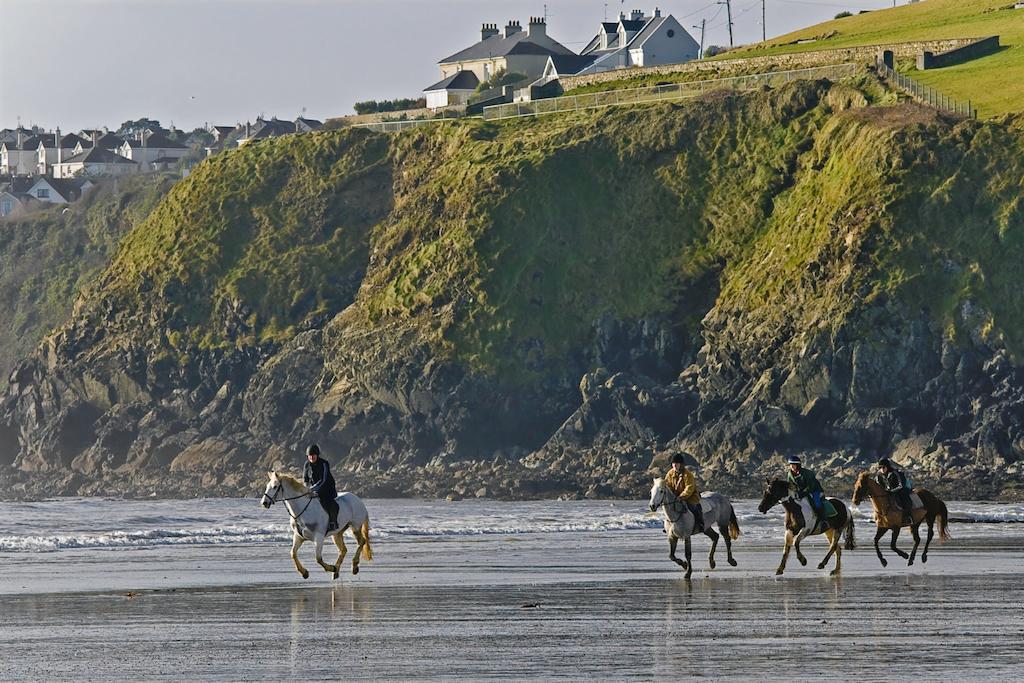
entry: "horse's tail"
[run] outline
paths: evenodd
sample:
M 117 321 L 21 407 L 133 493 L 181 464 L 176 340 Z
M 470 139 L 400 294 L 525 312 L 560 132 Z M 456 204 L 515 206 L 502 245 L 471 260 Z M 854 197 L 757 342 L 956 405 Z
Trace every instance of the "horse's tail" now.
M 373 557 L 373 554 L 370 541 L 370 536 L 369 519 L 367 514 L 367 516 L 362 523 L 360 531 L 364 541 L 363 548 L 363 557 L 368 561 L 372 561 Z
M 844 536 L 845 540 L 844 549 L 848 550 L 852 550 L 856 548 L 855 539 L 855 535 L 853 513 L 852 509 L 847 508 L 847 519 L 844 530 Z
M 934 514 L 935 518 L 939 523 L 939 538 L 940 542 L 944 542 L 950 539 L 951 537 L 948 531 L 948 511 L 947 507 L 943 501 L 926 489 L 915 489 L 928 511 Z
M 734 508 L 730 505 L 729 533 L 732 540 L 736 540 L 741 534 Z

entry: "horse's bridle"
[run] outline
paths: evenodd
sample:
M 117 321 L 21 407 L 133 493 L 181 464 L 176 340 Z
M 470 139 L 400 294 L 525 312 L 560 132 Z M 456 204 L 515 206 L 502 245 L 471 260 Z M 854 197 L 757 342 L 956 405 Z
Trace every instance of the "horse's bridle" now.
M 686 515 L 687 509 L 682 500 L 678 498 L 671 502 L 666 501 L 667 497 L 664 490 L 661 491 L 662 502 L 655 506 L 655 510 L 660 506 L 664 506 L 669 521 L 674 525 L 676 524 Z M 670 506 L 673 507 L 679 506 L 681 508 L 677 517 L 673 518 L 671 513 Z
M 279 483 L 272 496 L 264 493 L 262 497 L 269 498 L 271 506 L 277 502 L 285 502 L 305 497 L 309 498 L 304 508 L 295 516 L 289 506 L 285 506 L 289 515 L 294 521 L 298 522 L 298 518 L 302 516 L 313 500 L 313 492 L 308 491 L 295 496 L 284 498 L 276 498 L 283 488 L 283 483 Z

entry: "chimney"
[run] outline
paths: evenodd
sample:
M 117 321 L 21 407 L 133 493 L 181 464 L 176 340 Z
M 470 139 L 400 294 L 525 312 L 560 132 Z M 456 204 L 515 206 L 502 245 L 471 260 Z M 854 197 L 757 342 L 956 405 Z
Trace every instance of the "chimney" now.
M 531 17 L 528 26 L 528 36 L 532 38 L 535 37 L 546 37 L 546 20 L 542 17 Z
M 656 7 L 653 12 L 653 16 L 656 18 L 662 17 L 661 16 L 660 8 Z
M 499 34 L 497 24 L 492 24 L 486 23 L 482 25 L 481 32 L 481 39 L 482 41 Z
M 17 131 L 17 146 L 18 150 L 21 150 L 24 140 L 23 129 L 19 127 Z
M 57 151 L 56 162 L 58 164 L 62 163 L 62 150 L 61 135 L 59 127 L 55 131 L 56 151 Z
M 635 21 L 642 20 L 644 16 L 643 11 L 635 9 L 631 11 L 631 20 Z
M 504 37 L 507 38 L 517 33 L 521 32 L 521 26 L 519 21 L 510 20 L 507 24 L 504 31 Z

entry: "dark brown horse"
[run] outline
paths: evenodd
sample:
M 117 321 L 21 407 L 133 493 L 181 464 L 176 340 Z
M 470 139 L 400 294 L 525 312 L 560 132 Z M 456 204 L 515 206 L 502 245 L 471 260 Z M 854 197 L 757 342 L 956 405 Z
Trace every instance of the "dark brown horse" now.
M 785 524 L 786 532 L 784 554 L 775 575 L 783 574 L 791 547 L 795 548 L 798 559 L 803 566 L 808 563 L 800 549 L 800 541 L 808 535 L 825 534 L 829 542 L 829 550 L 817 568 L 824 569 L 833 552 L 836 557 L 836 564 L 830 575 L 838 575 L 841 570 L 841 558 L 840 537 L 845 530 L 845 548 L 851 550 L 855 548 L 854 527 L 852 516 L 844 503 L 834 497 L 828 499 L 837 512 L 836 516 L 827 518 L 824 523 L 809 527 L 804 520 L 810 516 L 813 520 L 809 504 L 797 501 L 790 497 L 789 485 L 784 480 L 766 480 L 764 495 L 757 509 L 763 514 L 775 505 L 781 503 L 786 511 Z
M 927 522 L 927 538 L 921 556 L 922 563 L 926 562 L 929 545 L 933 538 L 935 521 L 939 520 L 939 538 L 943 542 L 949 538 L 948 527 L 948 511 L 943 501 L 925 489 L 916 488 L 912 491 L 920 498 L 922 506 L 911 511 L 911 520 L 906 520 L 893 495 L 887 491 L 867 472 L 861 472 L 854 486 L 853 499 L 854 505 L 859 505 L 865 497 L 870 497 L 874 511 L 877 529 L 874 541 L 876 553 L 883 567 L 887 566 L 887 562 L 883 556 L 879 547 L 879 541 L 888 530 L 892 532 L 890 547 L 897 555 L 908 560 L 908 566 L 913 564 L 920 541 L 919 527 L 922 522 Z M 914 541 L 913 549 L 909 555 L 895 546 L 901 527 L 909 527 Z

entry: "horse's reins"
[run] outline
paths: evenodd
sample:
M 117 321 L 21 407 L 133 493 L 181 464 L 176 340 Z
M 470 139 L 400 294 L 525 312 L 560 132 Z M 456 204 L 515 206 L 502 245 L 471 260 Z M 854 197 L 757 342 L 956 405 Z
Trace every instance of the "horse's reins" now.
M 292 514 L 291 506 L 286 504 L 286 510 L 291 518 L 297 523 L 299 519 L 305 512 L 311 504 L 313 499 L 313 493 L 308 491 L 299 495 L 291 497 L 278 499 L 277 497 L 284 485 L 279 483 L 274 492 L 273 496 L 268 496 L 265 492 L 264 496 L 268 497 L 272 504 L 278 502 L 286 502 L 305 497 L 309 498 L 304 508 L 296 515 Z
M 674 525 L 676 524 L 686 515 L 687 509 L 680 498 L 678 497 L 671 501 L 667 501 L 667 496 L 662 492 L 663 499 L 662 506 L 664 507 L 669 520 Z M 679 506 L 681 509 L 679 515 L 675 518 L 672 517 L 670 510 L 670 506 L 674 507 Z

